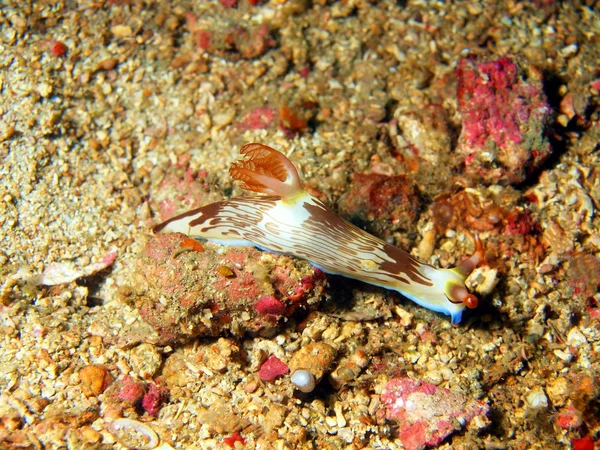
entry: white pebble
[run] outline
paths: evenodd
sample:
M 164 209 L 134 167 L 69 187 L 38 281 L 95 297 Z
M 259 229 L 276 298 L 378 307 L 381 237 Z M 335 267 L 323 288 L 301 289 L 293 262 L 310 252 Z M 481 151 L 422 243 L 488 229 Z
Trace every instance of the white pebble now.
M 568 58 L 575 55 L 578 51 L 578 45 L 576 44 L 570 44 L 561 49 L 559 52 L 564 58 Z
M 296 370 L 291 377 L 291 381 L 296 387 L 299 390 L 306 393 L 312 392 L 315 388 L 316 382 L 315 376 L 307 370 Z

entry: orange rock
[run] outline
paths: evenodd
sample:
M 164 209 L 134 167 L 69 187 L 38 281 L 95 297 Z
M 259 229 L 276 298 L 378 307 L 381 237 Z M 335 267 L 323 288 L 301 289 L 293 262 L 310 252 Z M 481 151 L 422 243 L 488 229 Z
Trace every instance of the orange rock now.
M 83 392 L 87 397 L 100 395 L 111 384 L 113 380 L 107 368 L 101 365 L 89 365 L 82 368 L 79 373 L 79 376 L 82 383 L 82 388 Z

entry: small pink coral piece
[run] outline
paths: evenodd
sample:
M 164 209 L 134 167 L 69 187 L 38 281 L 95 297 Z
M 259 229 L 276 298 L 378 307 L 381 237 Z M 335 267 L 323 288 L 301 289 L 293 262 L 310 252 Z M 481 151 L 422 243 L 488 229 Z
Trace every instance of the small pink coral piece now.
M 264 381 L 272 381 L 278 377 L 287 374 L 289 371 L 289 367 L 275 356 L 271 355 L 262 365 L 258 372 L 259 378 Z
M 149 415 L 156 416 L 162 407 L 168 396 L 168 392 L 165 388 L 160 386 L 153 383 L 150 383 L 147 391 L 144 395 L 142 399 L 142 407 Z
M 144 388 L 141 383 L 136 382 L 131 376 L 126 376 L 121 380 L 122 386 L 119 390 L 117 398 L 122 401 L 126 401 L 132 404 L 138 403 L 143 397 L 145 393 Z
M 260 314 L 265 315 L 275 315 L 280 316 L 285 314 L 286 310 L 286 306 L 279 300 L 272 296 L 263 296 L 255 303 L 254 307 L 256 311 Z
M 456 431 L 458 426 L 466 426 L 474 417 L 486 415 L 489 409 L 487 404 L 450 391 L 425 382 L 414 380 L 406 377 L 389 380 L 381 395 L 381 399 L 386 409 L 386 418 L 398 424 L 398 435 L 406 450 L 417 450 L 427 446 L 434 446 Z

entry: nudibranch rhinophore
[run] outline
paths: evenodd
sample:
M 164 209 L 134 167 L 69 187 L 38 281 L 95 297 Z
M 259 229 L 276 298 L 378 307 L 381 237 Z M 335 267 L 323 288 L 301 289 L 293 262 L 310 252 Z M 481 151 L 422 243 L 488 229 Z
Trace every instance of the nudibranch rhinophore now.
M 465 307 L 476 308 L 478 301 L 477 297 L 469 292 L 463 282 L 483 258 L 483 246 L 477 238 L 475 253 L 453 269 L 440 269 L 420 262 L 404 251 L 373 236 L 336 215 L 329 207 L 303 190 L 297 171 L 289 159 L 274 149 L 260 143 L 251 143 L 243 146 L 240 153 L 247 158 L 231 164 L 230 175 L 246 190 L 266 194 L 261 196 L 244 196 L 213 203 L 176 216 L 153 228 L 154 233 L 176 232 L 226 245 L 251 245 L 267 251 L 303 258 L 326 273 L 348 277 L 398 292 L 422 306 L 451 316 L 452 324 L 460 323 Z

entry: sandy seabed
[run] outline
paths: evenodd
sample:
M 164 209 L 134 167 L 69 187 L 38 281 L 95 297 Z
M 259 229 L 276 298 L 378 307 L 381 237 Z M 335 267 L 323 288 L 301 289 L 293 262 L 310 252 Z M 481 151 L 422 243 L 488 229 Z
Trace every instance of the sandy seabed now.
M 107 0 L 26 2 L 6 0 L 0 7 L 0 436 L 0 448 L 277 448 L 415 448 L 429 443 L 427 436 L 414 440 L 388 412 L 379 395 L 391 379 L 410 377 L 489 405 L 489 413 L 466 424 L 458 420 L 454 432 L 435 448 L 470 449 L 591 448 L 600 436 L 600 299 L 599 162 L 600 16 L 598 2 L 475 2 L 278 0 L 166 1 Z M 454 327 L 447 317 L 417 306 L 398 294 L 331 276 L 320 306 L 289 318 L 269 333 L 235 334 L 168 341 L 145 321 L 128 294 L 140 284 L 138 255 L 150 239 L 149 228 L 174 214 L 243 192 L 231 181 L 227 169 L 243 144 L 260 141 L 286 153 L 298 168 L 307 190 L 350 220 L 435 266 L 451 267 L 473 251 L 472 235 L 477 233 L 485 245 L 485 261 L 469 279 L 469 287 L 479 295 L 480 306 Z M 505 56 L 542 89 L 549 113 L 536 134 L 549 145 L 550 157 L 535 163 L 535 144 L 525 149 L 533 159 L 498 165 L 495 146 L 482 149 L 481 171 L 474 175 L 464 154 L 465 113 L 457 98 L 457 69 L 461 60 L 496 61 Z M 333 351 L 323 362 L 319 387 L 308 395 L 294 391 L 288 373 L 266 382 L 258 371 L 271 354 L 286 364 L 305 347 L 319 342 Z M 410 199 L 397 200 L 399 191 L 389 179 L 412 185 Z M 444 419 L 424 410 L 424 421 Z

